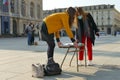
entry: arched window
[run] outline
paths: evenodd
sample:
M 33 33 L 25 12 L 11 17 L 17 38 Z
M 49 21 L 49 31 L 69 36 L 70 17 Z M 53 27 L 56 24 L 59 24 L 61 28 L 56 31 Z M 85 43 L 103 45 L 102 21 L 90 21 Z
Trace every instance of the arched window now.
M 11 6 L 11 12 L 14 13 L 15 13 L 15 0 L 11 0 L 10 4 Z
M 38 3 L 37 8 L 37 17 L 40 18 L 40 5 Z
M 34 7 L 34 3 L 32 1 L 30 4 L 30 15 L 33 19 L 34 15 L 34 9 L 35 11 Z
M 17 33 L 17 24 L 16 20 L 13 19 L 13 34 L 16 35 Z
M 21 5 L 21 12 L 22 16 L 26 16 L 26 4 L 24 0 L 22 0 Z

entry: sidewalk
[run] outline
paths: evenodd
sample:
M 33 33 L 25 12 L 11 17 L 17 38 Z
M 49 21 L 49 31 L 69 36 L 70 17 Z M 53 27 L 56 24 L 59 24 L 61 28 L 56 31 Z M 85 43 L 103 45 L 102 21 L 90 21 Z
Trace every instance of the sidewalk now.
M 112 36 L 108 37 L 102 37 L 99 39 L 97 39 L 96 44 L 93 48 L 94 52 L 94 62 L 93 60 L 94 66 L 90 66 L 84 67 L 85 66 L 79 67 L 79 72 L 76 71 L 76 58 L 73 59 L 72 65 L 73 66 L 69 67 L 69 62 L 72 55 L 71 55 L 72 53 L 69 54 L 66 59 L 64 64 L 63 65 L 63 71 L 61 75 L 51 76 L 46 76 L 43 78 L 35 78 L 31 77 L 31 64 L 34 63 L 38 63 L 45 64 L 47 59 L 47 53 L 46 55 L 47 46 L 45 42 L 40 41 L 38 46 L 27 46 L 26 43 L 26 38 L 4 38 L 0 39 L 0 80 L 120 80 L 120 41 L 120 37 L 113 38 Z M 66 51 L 66 49 L 62 49 L 57 47 L 55 49 L 55 61 L 61 64 L 61 60 L 62 60 Z M 64 43 L 65 42 L 69 40 L 67 38 L 63 38 Z

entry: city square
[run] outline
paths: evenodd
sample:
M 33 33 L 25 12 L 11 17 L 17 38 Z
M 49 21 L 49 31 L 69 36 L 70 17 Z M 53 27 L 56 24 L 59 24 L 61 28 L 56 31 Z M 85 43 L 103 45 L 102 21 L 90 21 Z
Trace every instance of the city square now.
M 45 42 L 41 41 L 39 41 L 38 37 L 35 37 L 35 41 L 39 42 L 37 46 L 33 45 L 34 46 L 28 46 L 27 43 L 27 38 L 25 37 L 6 38 L 1 38 L 0 41 L 0 80 L 119 80 L 120 78 L 119 73 L 120 75 L 120 45 L 120 36 L 118 35 L 116 36 L 108 35 L 106 36 L 101 36 L 98 38 L 97 36 L 96 39 L 95 46 L 93 46 L 93 55 L 94 59 L 93 60 L 94 66 L 90 66 L 84 67 L 86 66 L 80 66 L 79 68 L 79 72 L 76 71 L 76 60 L 74 56 L 71 67 L 69 66 L 69 62 L 72 55 L 72 53 L 69 54 L 66 59 L 62 69 L 63 70 L 61 75 L 50 76 L 46 76 L 43 78 L 34 78 L 30 75 L 32 75 L 32 69 L 31 65 L 34 63 L 37 63 L 46 64 L 47 57 L 46 48 L 47 50 L 47 45 Z M 66 50 L 67 49 L 62 49 L 57 47 L 59 46 L 56 46 L 54 56 L 55 54 L 55 61 L 61 64 L 61 62 L 65 54 Z M 70 42 L 69 38 L 67 37 L 63 37 L 62 36 L 61 41 L 65 43 Z
M 120 13 L 119 0 L 91 0 L 93 1 L 86 0 L 80 1 L 82 0 L 65 0 L 67 1 L 61 0 L 0 0 L 0 80 L 120 80 Z M 39 64 L 44 65 L 44 69 L 42 65 L 43 75 L 45 72 L 46 65 L 52 65 L 52 67 L 48 70 L 53 70 L 53 74 L 50 72 L 53 76 L 45 76 L 41 78 L 33 77 L 33 67 L 34 63 L 35 65 Z M 75 50 L 70 52 L 68 51 L 70 47 L 63 47 L 62 43 L 63 44 L 67 43 L 72 43 L 72 50 Z M 57 75 L 54 71 L 58 73 L 62 69 L 61 74 Z M 59 68 L 59 70 L 55 68 L 55 64 L 57 64 L 57 68 Z M 38 70 L 36 67 L 36 72 L 41 72 Z

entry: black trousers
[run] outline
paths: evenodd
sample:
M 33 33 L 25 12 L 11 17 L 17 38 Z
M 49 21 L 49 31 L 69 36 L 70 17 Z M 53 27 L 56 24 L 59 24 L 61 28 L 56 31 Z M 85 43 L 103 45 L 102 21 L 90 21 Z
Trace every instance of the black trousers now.
M 46 22 L 43 22 L 41 28 L 41 37 L 44 42 L 45 40 L 48 46 L 47 53 L 47 57 L 49 58 L 54 56 L 54 50 L 55 46 L 54 33 L 50 34 L 49 35 L 47 27 L 45 23 Z

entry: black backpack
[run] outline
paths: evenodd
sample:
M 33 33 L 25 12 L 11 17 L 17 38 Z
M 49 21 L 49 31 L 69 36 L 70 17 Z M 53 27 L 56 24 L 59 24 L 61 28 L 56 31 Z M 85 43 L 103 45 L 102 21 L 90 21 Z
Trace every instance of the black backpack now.
M 28 28 L 26 28 L 25 31 L 26 35 L 28 32 Z
M 45 76 L 49 76 L 61 74 L 62 71 L 58 63 L 52 63 L 44 65 L 44 70 Z

